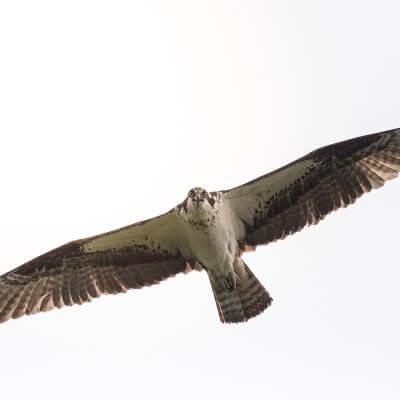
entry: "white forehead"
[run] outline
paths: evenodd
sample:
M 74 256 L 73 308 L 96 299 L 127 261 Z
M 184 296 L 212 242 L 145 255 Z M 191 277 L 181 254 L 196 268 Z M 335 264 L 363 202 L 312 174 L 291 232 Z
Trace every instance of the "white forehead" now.
M 206 190 L 200 187 L 195 187 L 193 188 L 188 192 L 192 191 L 197 192 L 201 192 L 206 191 Z

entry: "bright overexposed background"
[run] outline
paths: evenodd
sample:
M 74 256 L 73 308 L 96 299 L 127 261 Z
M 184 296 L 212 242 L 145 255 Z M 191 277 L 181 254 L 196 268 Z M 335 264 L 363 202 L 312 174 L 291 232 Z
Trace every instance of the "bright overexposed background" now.
M 0 238 L 0 273 L 4 273 L 26 261 L 68 241 L 116 228 L 169 210 L 184 198 L 189 188 L 199 185 L 211 190 L 228 189 L 281 166 L 322 145 L 400 126 L 400 6 L 398 0 L 345 0 L 141 1 L 10 1 L 0 2 Z M 220 324 L 207 276 L 197 272 L 163 282 L 158 286 L 115 296 L 105 296 L 91 303 L 15 320 L 0 326 L 0 386 L 2 399 L 156 398 L 191 399 L 386 399 L 400 399 L 400 265 L 399 261 L 400 181 L 394 181 L 313 227 L 245 256 L 246 261 L 275 298 L 272 308 L 245 324 L 224 326 Z

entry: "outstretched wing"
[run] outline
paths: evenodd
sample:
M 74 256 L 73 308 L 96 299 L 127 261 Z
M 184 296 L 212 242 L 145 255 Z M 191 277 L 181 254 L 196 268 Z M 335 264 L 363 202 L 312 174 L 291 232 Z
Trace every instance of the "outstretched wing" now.
M 132 288 L 140 288 L 146 285 L 152 285 L 185 270 L 186 262 L 180 253 L 177 243 L 180 238 L 176 212 L 172 212 L 107 233 L 81 240 L 73 241 L 40 256 L 1 276 L 0 277 L 0 322 L 38 312 L 86 302 L 103 294 L 113 294 L 127 291 Z
M 236 188 L 223 192 L 224 199 L 235 213 L 245 225 L 245 235 L 240 239 L 243 247 L 269 243 L 299 231 L 305 226 L 317 223 L 332 211 L 352 203 L 364 193 L 382 186 L 385 181 L 396 177 L 400 169 L 400 128 L 379 133 L 364 136 L 320 148 L 286 166 Z

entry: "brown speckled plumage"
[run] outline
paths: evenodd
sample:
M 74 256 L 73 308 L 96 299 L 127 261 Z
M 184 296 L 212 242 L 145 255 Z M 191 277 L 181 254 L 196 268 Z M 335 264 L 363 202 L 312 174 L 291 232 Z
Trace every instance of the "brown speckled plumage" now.
M 204 189 L 194 188 L 183 202 L 166 214 L 119 229 L 89 238 L 71 242 L 46 253 L 5 274 L 0 277 L 0 322 L 38 312 L 91 301 L 102 294 L 114 294 L 156 283 L 182 272 L 205 269 L 209 275 L 221 322 L 242 322 L 256 316 L 271 304 L 271 297 L 240 257 L 244 251 L 254 250 L 257 245 L 269 243 L 299 231 L 308 225 L 317 223 L 332 211 L 348 206 L 365 193 L 380 187 L 388 180 L 397 176 L 400 169 L 400 129 L 388 131 L 356 138 L 320 148 L 284 167 L 230 190 L 207 193 Z M 214 260 L 230 260 L 231 264 L 219 269 Z
M 385 181 L 396 177 L 400 169 L 400 129 L 368 135 L 320 148 L 286 166 L 229 191 L 225 192 L 227 197 L 237 203 L 249 195 L 249 190 L 258 199 L 256 206 L 246 210 L 247 216 L 243 219 L 246 224 L 246 236 L 243 243 L 252 246 L 268 243 L 279 239 L 283 239 L 288 235 L 299 231 L 307 225 L 316 224 L 328 214 L 336 209 L 346 207 L 363 194 L 374 188 L 381 187 Z M 264 189 L 268 189 L 268 180 L 278 172 L 286 176 L 307 161 L 309 162 L 295 179 L 283 179 L 279 189 L 270 194 Z M 254 184 L 265 180 L 265 186 L 256 194 L 253 189 Z

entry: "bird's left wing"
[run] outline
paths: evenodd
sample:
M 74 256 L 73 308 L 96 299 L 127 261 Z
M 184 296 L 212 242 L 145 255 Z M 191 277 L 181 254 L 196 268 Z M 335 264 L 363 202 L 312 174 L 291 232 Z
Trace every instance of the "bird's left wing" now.
M 124 292 L 131 288 L 139 288 L 157 283 L 189 268 L 180 251 L 183 239 L 179 233 L 179 225 L 176 214 L 173 210 L 166 214 L 113 231 L 89 238 L 71 242 L 42 255 L 5 274 L 0 277 L 0 322 L 38 312 L 86 302 L 103 294 L 112 294 Z
M 222 192 L 224 199 L 237 217 L 242 221 L 245 228 L 243 236 L 240 240 L 243 249 L 281 239 L 300 230 L 310 224 L 316 224 L 332 211 L 352 203 L 364 193 L 382 186 L 384 182 L 397 176 L 400 169 L 400 129 L 388 131 L 360 137 L 320 148 L 286 166 L 236 188 Z

